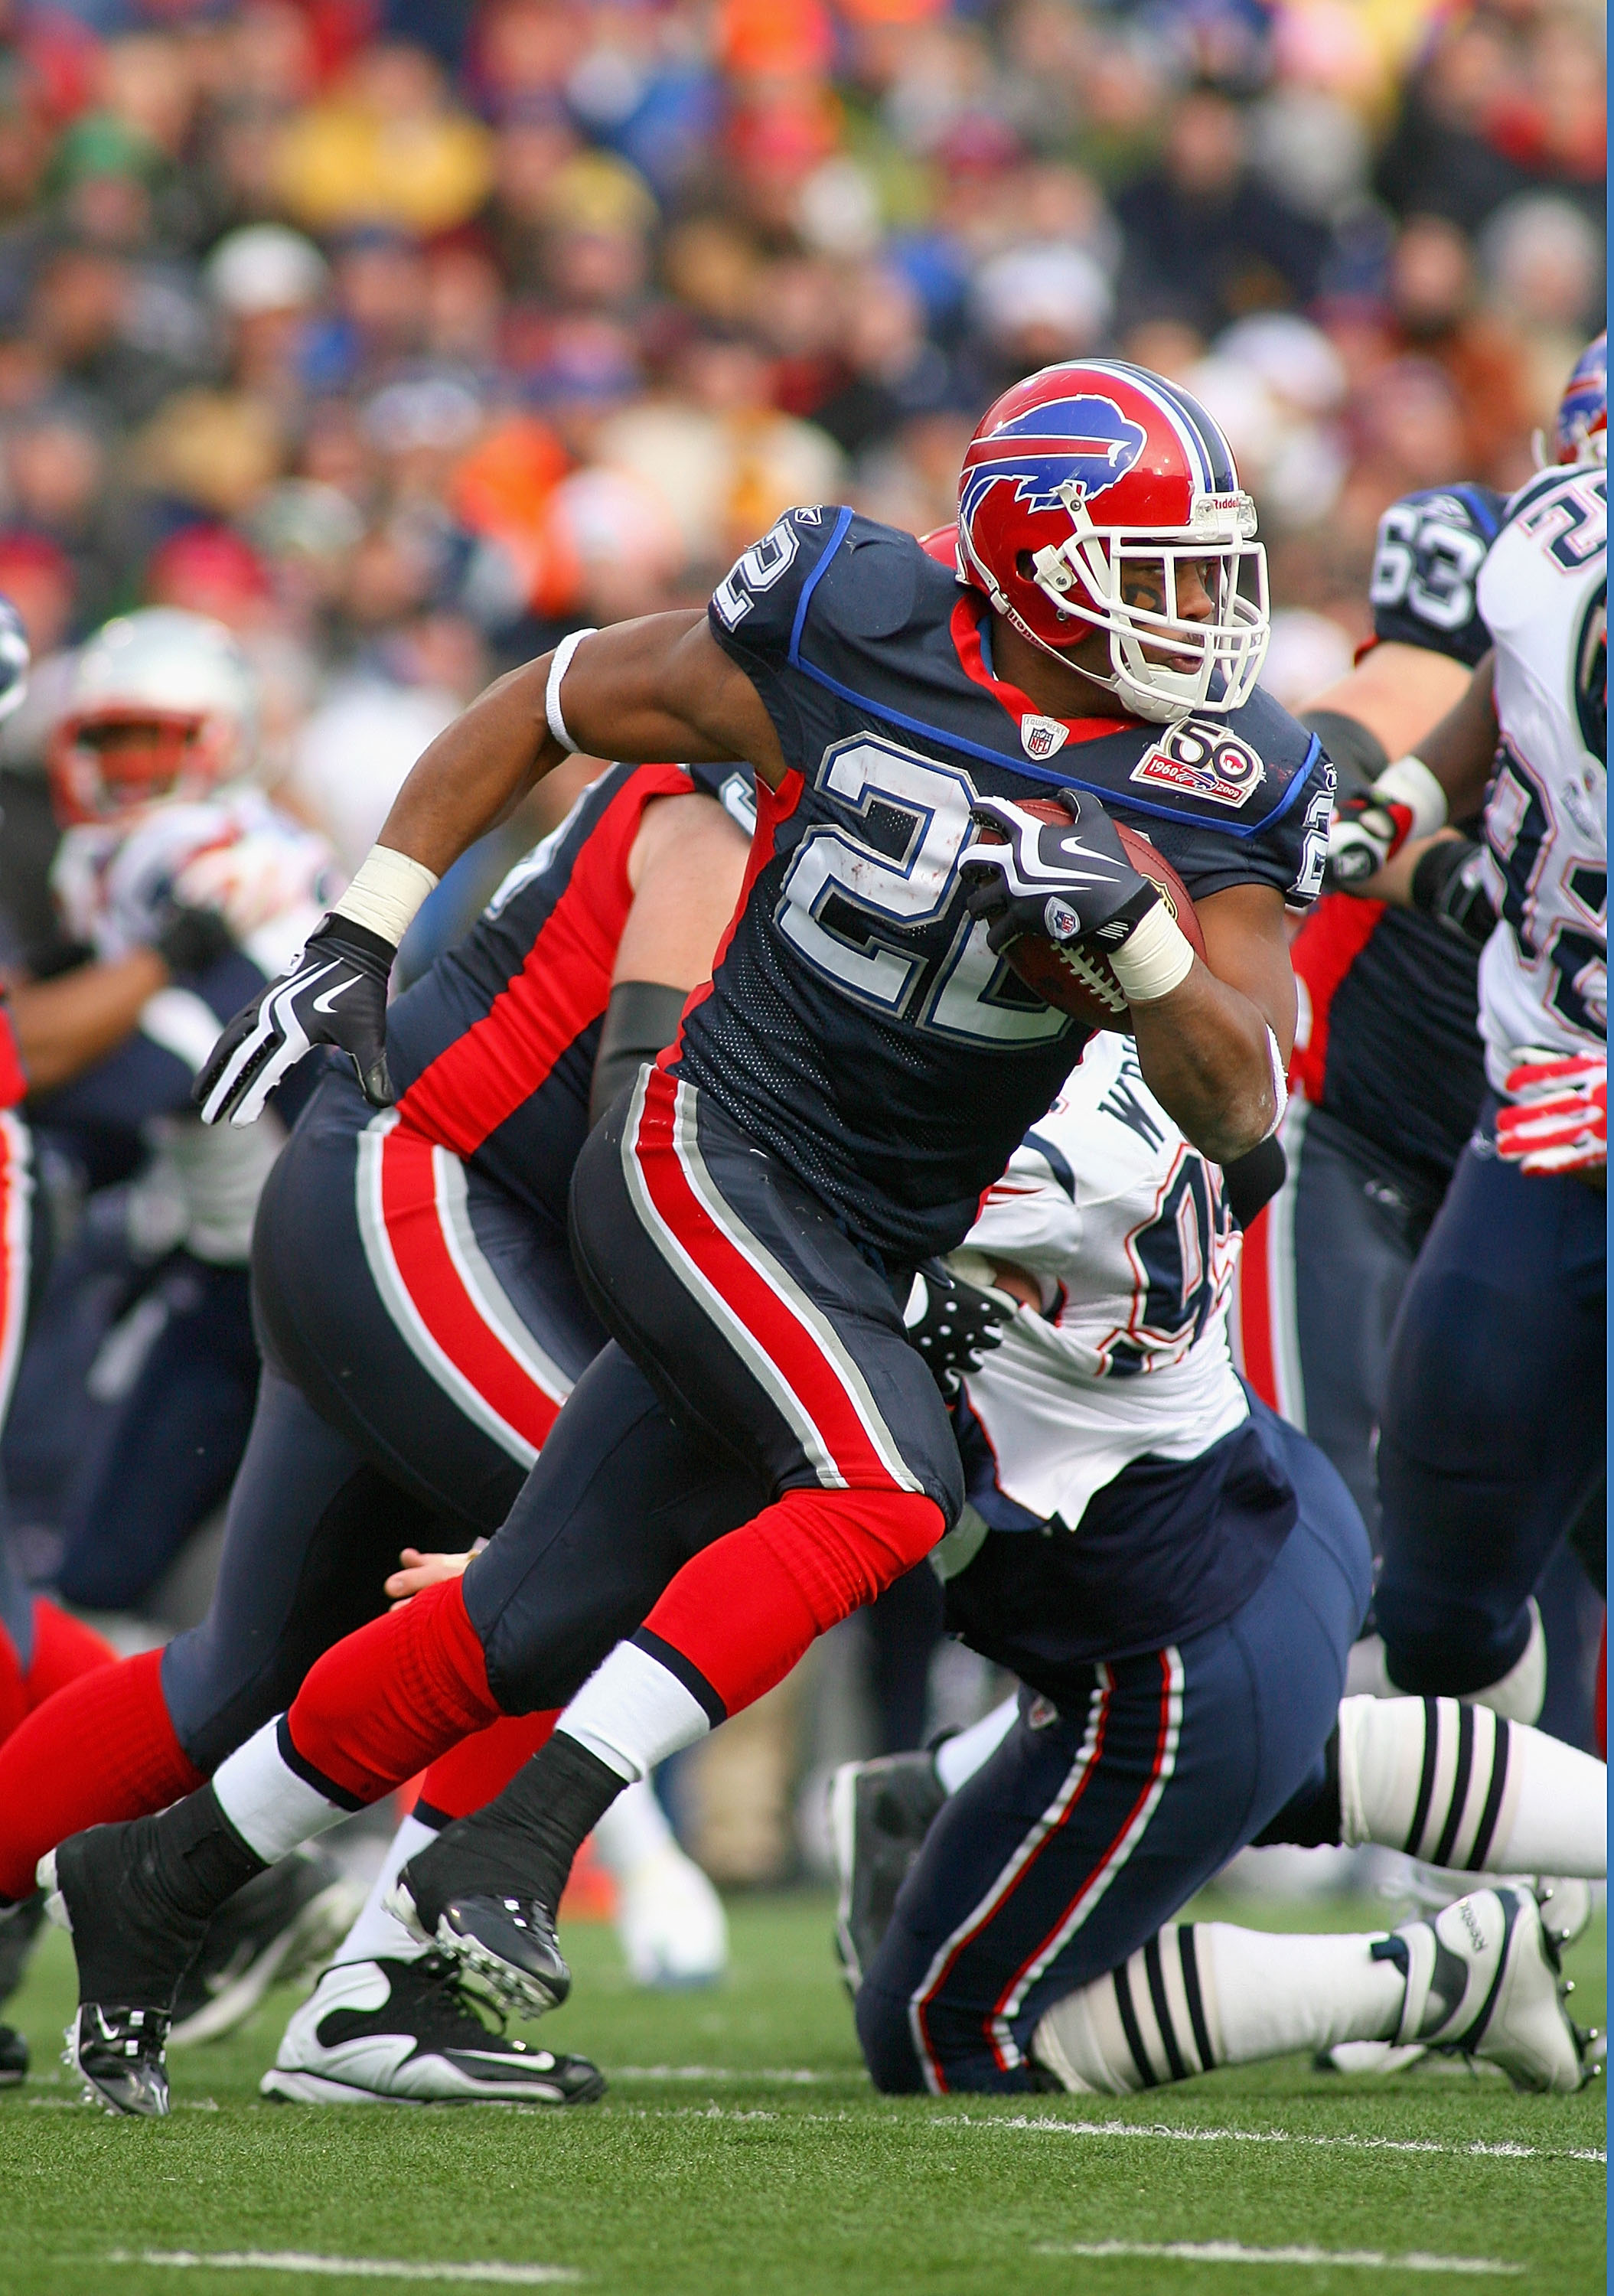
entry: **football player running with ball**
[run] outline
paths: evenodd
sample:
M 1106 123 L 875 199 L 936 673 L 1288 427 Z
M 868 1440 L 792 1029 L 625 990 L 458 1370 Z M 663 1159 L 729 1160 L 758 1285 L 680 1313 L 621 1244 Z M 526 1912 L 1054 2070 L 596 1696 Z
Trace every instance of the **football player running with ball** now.
M 1295 1010 L 1284 913 L 1317 894 L 1334 779 L 1318 742 L 1256 688 L 1267 629 L 1264 559 L 1225 438 L 1185 393 L 1142 370 L 1100 360 L 1044 370 L 990 408 L 964 458 L 956 580 L 911 537 L 831 506 L 793 511 L 741 559 L 703 614 L 668 614 L 578 636 L 490 689 L 421 758 L 366 865 L 294 970 L 232 1024 L 203 1082 L 205 1114 L 244 1117 L 312 1043 L 339 1043 L 374 1086 L 391 955 L 436 875 L 568 751 L 754 762 L 760 815 L 743 899 L 707 988 L 690 999 L 677 1044 L 625 1092 L 579 1158 L 570 1198 L 574 1259 L 614 1341 L 578 1383 L 506 1524 L 465 1573 L 325 1654 L 291 1708 L 169 1814 L 64 1844 L 55 1874 L 76 1931 L 84 2012 L 106 2026 L 166 1998 L 207 1909 L 274 1851 L 383 1792 L 495 1716 L 570 1702 L 552 1739 L 504 1795 L 404 1866 L 397 1899 L 422 1932 L 532 2008 L 553 2005 L 569 1986 L 553 1915 L 577 1847 L 627 1784 L 768 1689 L 821 1633 L 925 1555 L 957 1518 L 963 1491 L 946 1411 L 900 1319 L 914 1263 L 962 1241 L 979 1200 L 1080 1054 L 1083 1029 L 1025 988 L 1009 961 L 1017 937 L 1045 936 L 1106 960 L 1128 1006 L 1143 1079 L 1193 1144 L 1222 1163 L 1251 1151 L 1278 1121 Z M 686 1454 L 630 1512 L 610 1490 L 612 1537 L 631 1542 L 725 1469 L 747 1480 L 750 1514 L 682 1565 L 630 1640 L 584 1629 L 584 1595 L 570 1583 L 617 1455 L 654 1414 Z M 1192 898 L 1204 958 L 1122 848 L 1117 820 L 1149 835 Z M 1057 791 L 1064 819 L 1046 822 L 1020 801 Z

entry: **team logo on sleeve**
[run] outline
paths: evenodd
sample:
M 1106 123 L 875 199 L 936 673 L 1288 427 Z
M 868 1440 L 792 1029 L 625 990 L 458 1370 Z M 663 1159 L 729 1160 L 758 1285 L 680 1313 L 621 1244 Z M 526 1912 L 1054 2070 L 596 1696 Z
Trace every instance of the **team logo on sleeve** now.
M 1056 510 L 1064 499 L 1061 490 L 1073 484 L 1088 504 L 1127 475 L 1136 463 L 1145 443 L 1146 430 L 1105 396 L 1084 393 L 1039 405 L 1002 423 L 987 437 L 975 439 L 966 455 L 960 504 L 960 521 L 969 527 L 993 485 L 1006 481 L 1014 487 L 1015 499 L 1034 512 Z
M 1190 719 L 1170 728 L 1135 766 L 1129 777 L 1133 783 L 1163 789 L 1233 809 L 1242 808 L 1263 780 L 1266 767 L 1252 748 L 1226 731 Z

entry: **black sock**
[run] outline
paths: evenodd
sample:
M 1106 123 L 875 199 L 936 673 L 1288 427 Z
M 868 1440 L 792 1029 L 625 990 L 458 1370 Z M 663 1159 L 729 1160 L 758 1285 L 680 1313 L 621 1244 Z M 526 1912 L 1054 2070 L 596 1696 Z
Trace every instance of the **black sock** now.
M 158 1816 L 145 1816 L 119 1827 L 96 1827 L 69 1839 L 56 1851 L 58 1881 L 69 1902 L 82 2000 L 168 2008 L 183 1975 L 202 1944 L 211 1915 L 238 1888 L 267 1867 L 232 1829 L 209 1785 Z
M 230 1824 L 209 1784 L 175 1805 L 157 1820 L 159 1841 L 158 1882 L 177 1915 L 207 1921 L 246 1882 L 267 1870 L 268 1862 L 250 1849 Z
M 446 1826 L 434 1842 L 413 1856 L 406 1870 L 418 1913 L 429 1933 L 449 1899 L 473 1895 L 517 1895 L 537 1899 L 553 1916 L 578 1848 L 628 1782 L 578 1742 L 558 1731 L 487 1808 Z

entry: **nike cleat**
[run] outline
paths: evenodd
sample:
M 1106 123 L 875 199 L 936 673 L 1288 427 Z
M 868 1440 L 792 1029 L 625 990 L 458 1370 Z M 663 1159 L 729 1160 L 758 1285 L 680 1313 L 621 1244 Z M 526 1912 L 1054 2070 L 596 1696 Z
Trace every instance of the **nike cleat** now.
M 359 1890 L 344 1880 L 332 1859 L 319 1854 L 299 1850 L 246 1883 L 211 1919 L 201 1952 L 184 1978 L 174 2005 L 169 2047 L 181 2048 L 221 2037 L 245 2021 L 273 1983 L 286 1982 L 321 1965 L 344 1938 L 363 1901 Z
M 84 2082 L 84 2103 L 102 2104 L 114 2116 L 163 2117 L 169 2112 L 169 2091 L 164 2054 L 170 2023 L 167 2012 L 151 2007 L 109 2006 L 97 2003 L 85 2003 L 65 2032 L 64 2064 L 79 2073 Z
M 68 2037 L 68 2063 L 82 2072 L 91 2094 L 115 2113 L 160 2114 L 168 2111 L 164 2054 L 178 1986 L 206 1937 L 207 1919 L 180 1914 L 160 1885 L 160 1856 L 153 1817 L 129 1822 L 98 1825 L 70 1837 L 40 1861 L 37 1876 L 50 1918 L 71 1932 L 78 1966 L 80 2007 Z
M 832 1838 L 840 1882 L 836 1924 L 836 1948 L 848 1989 L 855 1995 L 889 1923 L 900 1886 L 917 1858 L 930 1825 L 946 1800 L 930 1752 L 905 1752 L 840 1767 L 831 1786 L 830 1813 Z
M 1583 2032 L 1569 2017 L 1565 2005 L 1570 1988 L 1561 1978 L 1557 1950 L 1534 1896 L 1527 1890 L 1507 1887 L 1473 1892 L 1429 1921 L 1410 1923 L 1373 1945 L 1374 1958 L 1395 1960 L 1407 1980 L 1403 2016 L 1394 2039 L 1495 2063 L 1522 2090 L 1573 2093 L 1599 2070 L 1602 2053 L 1597 2034 Z
M 412 1860 L 405 1865 L 383 1903 L 414 1936 L 444 1954 L 510 2013 L 537 2017 L 559 2005 L 570 1992 L 570 1972 L 559 1948 L 553 1914 L 537 1898 L 505 1894 L 471 1893 L 449 1898 L 433 1915 L 430 1901 L 418 1906 L 413 1891 Z
M 594 2102 L 605 2092 L 604 2078 L 588 2060 L 541 2050 L 488 2028 L 468 1997 L 456 1964 L 433 1952 L 417 1960 L 381 1959 L 336 1964 L 288 2023 L 274 2064 L 259 2083 L 263 2095 L 283 2102 L 337 2104 L 516 2102 L 561 2107 Z

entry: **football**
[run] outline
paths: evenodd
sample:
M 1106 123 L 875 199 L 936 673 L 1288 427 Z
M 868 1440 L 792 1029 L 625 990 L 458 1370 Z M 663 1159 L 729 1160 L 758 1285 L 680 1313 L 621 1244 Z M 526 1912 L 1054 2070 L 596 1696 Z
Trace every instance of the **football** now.
M 1041 935 L 1022 935 L 1006 952 L 1013 972 L 1045 1001 L 1092 1029 L 1130 1033 L 1132 1021 L 1126 997 L 1107 955 L 1088 948 L 1061 946 Z M 1130 863 L 1158 888 L 1167 906 L 1199 956 L 1205 956 L 1205 944 L 1190 895 L 1178 875 L 1145 835 L 1118 821 L 1115 825 Z M 1015 800 L 1041 820 L 1068 821 L 1064 809 L 1054 800 L 1024 799 Z M 1002 842 L 995 828 L 982 827 L 978 842 Z

